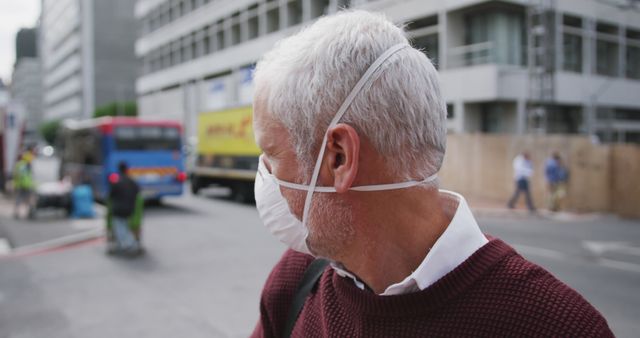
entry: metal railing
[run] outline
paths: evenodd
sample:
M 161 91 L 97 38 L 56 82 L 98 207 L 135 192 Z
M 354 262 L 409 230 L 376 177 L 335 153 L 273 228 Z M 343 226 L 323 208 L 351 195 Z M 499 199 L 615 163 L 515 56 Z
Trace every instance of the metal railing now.
M 496 61 L 495 55 L 493 47 L 495 45 L 490 41 L 478 43 L 449 48 L 448 57 L 448 63 L 450 68 L 454 68 L 468 66 L 492 63 Z

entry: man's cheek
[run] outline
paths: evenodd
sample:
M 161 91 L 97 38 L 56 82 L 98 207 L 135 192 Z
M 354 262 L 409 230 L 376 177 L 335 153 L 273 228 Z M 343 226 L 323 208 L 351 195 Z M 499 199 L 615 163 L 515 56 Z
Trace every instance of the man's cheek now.
M 290 212 L 294 215 L 302 222 L 302 218 L 304 206 L 304 201 L 306 197 L 306 192 L 304 191 L 297 190 L 286 188 L 280 188 L 282 195 L 285 199 L 289 207 Z

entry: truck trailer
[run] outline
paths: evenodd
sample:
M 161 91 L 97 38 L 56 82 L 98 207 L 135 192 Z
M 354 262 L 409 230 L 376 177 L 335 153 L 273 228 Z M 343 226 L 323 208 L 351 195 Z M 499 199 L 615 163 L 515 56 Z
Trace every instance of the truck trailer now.
M 198 117 L 198 137 L 195 164 L 190 175 L 192 192 L 196 194 L 203 188 L 213 185 L 230 188 L 234 200 L 245 203 L 251 203 L 254 198 L 253 186 L 258 165 L 258 160 L 261 150 L 255 143 L 252 120 L 252 106 L 246 106 L 232 109 L 200 113 Z

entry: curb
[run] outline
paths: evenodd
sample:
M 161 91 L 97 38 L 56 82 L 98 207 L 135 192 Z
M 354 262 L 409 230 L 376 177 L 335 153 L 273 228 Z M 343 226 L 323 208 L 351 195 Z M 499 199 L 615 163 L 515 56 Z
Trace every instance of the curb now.
M 60 248 L 72 246 L 105 237 L 105 229 L 95 229 L 74 234 L 53 239 L 38 243 L 15 248 L 4 254 L 0 254 L 0 259 L 5 258 L 27 256 L 53 251 Z

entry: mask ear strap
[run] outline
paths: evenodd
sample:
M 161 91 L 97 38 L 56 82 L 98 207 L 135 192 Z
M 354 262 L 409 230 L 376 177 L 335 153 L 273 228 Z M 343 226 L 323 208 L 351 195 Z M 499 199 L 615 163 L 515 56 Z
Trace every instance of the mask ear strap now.
M 335 127 L 355 98 L 362 90 L 369 81 L 372 75 L 393 55 L 402 49 L 410 47 L 407 43 L 402 43 L 393 46 L 388 49 L 374 61 L 356 84 L 339 109 L 329 125 L 324 135 L 311 179 L 307 192 L 303 213 L 303 224 L 306 230 L 307 226 L 307 222 L 313 194 L 316 187 L 320 169 L 324 154 L 328 136 L 328 130 Z
M 380 191 L 396 190 L 401 189 L 408 188 L 416 186 L 434 181 L 437 177 L 437 174 L 433 174 L 435 175 L 430 176 L 423 180 L 419 181 L 409 181 L 397 183 L 384 184 L 372 185 L 368 185 L 350 188 L 350 190 L 363 192 Z
M 281 186 L 292 189 L 306 191 L 310 188 L 308 186 L 301 184 L 293 183 L 285 181 L 282 181 L 276 178 L 275 177 L 276 182 Z M 336 189 L 333 187 L 326 187 L 322 186 L 324 187 L 315 187 L 313 191 L 318 192 L 329 193 L 336 192 Z

